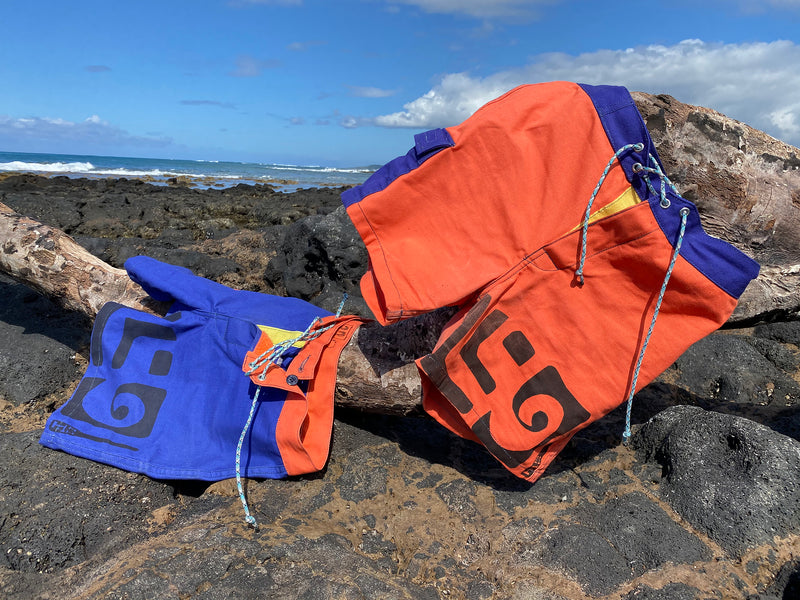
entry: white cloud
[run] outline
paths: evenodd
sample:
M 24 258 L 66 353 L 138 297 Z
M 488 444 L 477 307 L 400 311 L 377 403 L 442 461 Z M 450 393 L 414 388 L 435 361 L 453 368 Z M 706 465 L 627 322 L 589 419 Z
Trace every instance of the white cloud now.
M 498 18 L 519 17 L 528 18 L 536 16 L 536 7 L 555 4 L 561 0 L 389 0 L 390 4 L 403 4 L 416 6 L 429 13 L 450 14 L 459 14 L 479 18 Z
M 345 86 L 350 90 L 350 94 L 355 97 L 374 98 L 383 98 L 392 96 L 398 93 L 394 90 L 388 90 L 375 87 Z
M 769 114 L 769 119 L 778 130 L 786 132 L 786 137 L 800 140 L 800 103 L 795 103 L 794 105 L 777 109 Z
M 455 124 L 463 120 L 487 101 L 500 95 L 515 85 L 512 81 L 506 81 L 502 73 L 482 80 L 471 77 L 464 73 L 446 74 L 435 87 L 419 98 L 404 105 L 403 111 L 377 117 L 373 120 L 375 125 L 386 127 L 430 128 Z
M 260 76 L 265 69 L 275 68 L 280 66 L 280 62 L 276 60 L 262 60 L 249 55 L 240 55 L 236 60 L 236 68 L 228 74 L 232 76 L 237 77 L 255 77 Z
M 590 84 L 622 84 L 632 91 L 669 94 L 684 102 L 712 108 L 795 145 L 800 145 L 800 69 L 800 46 L 788 41 L 736 44 L 707 43 L 700 40 L 686 40 L 671 46 L 654 45 L 618 50 L 601 50 L 576 56 L 559 53 L 538 55 L 528 66 L 500 72 L 481 78 L 464 73 L 447 74 L 428 92 L 403 106 L 403 110 L 366 120 L 354 121 L 385 127 L 407 127 L 421 129 L 453 125 L 462 121 L 483 104 L 519 84 L 559 80 L 575 81 Z
M 369 121 L 371 120 L 360 117 L 350 115 L 341 116 L 338 120 L 338 124 L 343 127 L 348 129 L 352 129 L 373 124 Z
M 140 147 L 158 148 L 172 144 L 171 138 L 160 137 L 136 136 L 103 120 L 97 115 L 92 115 L 83 121 L 75 122 L 59 118 L 42 117 L 16 118 L 0 114 L 0 147 L 19 149 L 32 148 L 40 146 L 44 148 L 61 148 L 81 148 Z

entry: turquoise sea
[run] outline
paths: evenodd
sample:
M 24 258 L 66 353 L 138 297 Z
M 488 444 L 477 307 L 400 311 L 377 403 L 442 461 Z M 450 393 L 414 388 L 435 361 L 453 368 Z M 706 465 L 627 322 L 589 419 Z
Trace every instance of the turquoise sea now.
M 64 175 L 72 177 L 98 177 L 143 178 L 158 183 L 165 183 L 172 177 L 190 177 L 198 187 L 226 187 L 242 183 L 272 183 L 287 191 L 300 188 L 360 184 L 376 169 L 377 165 L 337 168 L 313 165 L 292 165 L 261 163 L 165 159 L 33 153 L 0 152 L 0 172 L 28 172 L 51 175 Z

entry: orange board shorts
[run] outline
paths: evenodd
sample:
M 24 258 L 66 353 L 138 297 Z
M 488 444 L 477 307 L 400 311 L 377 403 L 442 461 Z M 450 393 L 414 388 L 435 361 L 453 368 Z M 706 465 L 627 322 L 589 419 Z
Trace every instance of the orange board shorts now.
M 383 325 L 449 305 L 462 307 L 445 328 L 432 354 L 419 359 L 426 411 L 455 434 L 480 442 L 515 475 L 534 482 L 576 432 L 625 402 L 636 372 L 641 387 L 653 380 L 693 343 L 725 323 L 749 281 L 757 276 L 758 264 L 729 244 L 704 233 L 696 207 L 667 185 L 656 149 L 626 88 L 556 82 L 518 87 L 486 105 L 460 125 L 418 134 L 409 153 L 388 163 L 360 186 L 346 191 L 341 199 L 367 247 L 371 264 L 361 283 L 365 300 Z M 651 338 L 646 335 L 677 244 L 681 247 L 669 278 Z M 649 341 L 640 369 L 635 368 L 645 340 Z M 584 256 L 582 278 L 575 277 Z M 592 210 L 585 230 L 587 206 Z

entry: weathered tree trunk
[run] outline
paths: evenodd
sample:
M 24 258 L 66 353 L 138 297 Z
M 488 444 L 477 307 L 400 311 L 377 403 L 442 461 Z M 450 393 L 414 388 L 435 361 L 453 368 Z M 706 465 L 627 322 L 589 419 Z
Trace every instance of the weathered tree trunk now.
M 751 127 L 710 109 L 684 104 L 667 95 L 656 96 L 634 92 L 633 97 L 655 143 L 667 173 L 683 196 L 697 205 L 707 232 L 729 242 L 755 259 L 761 266 L 759 277 L 745 290 L 732 317 L 733 322 L 775 314 L 779 316 L 796 314 L 800 305 L 800 150 Z
M 0 202 L 0 271 L 58 301 L 66 307 L 94 317 L 106 302 L 111 301 L 142 310 L 162 314 L 165 306 L 151 300 L 140 286 L 130 280 L 124 270 L 115 268 L 91 254 L 63 232 L 18 214 Z M 336 405 L 389 414 L 409 414 L 421 410 L 421 382 L 413 360 L 415 351 L 432 347 L 430 327 L 419 326 L 423 322 L 436 323 L 438 312 L 413 324 L 405 323 L 385 330 L 377 325 L 366 326 L 356 334 L 342 353 L 338 371 Z
M 115 268 L 89 253 L 65 233 L 19 214 L 0 202 L 0 270 L 45 295 L 57 299 L 66 307 L 94 317 L 103 304 L 111 300 L 136 308 L 145 308 L 147 296 L 139 286 L 131 281 L 124 270 Z

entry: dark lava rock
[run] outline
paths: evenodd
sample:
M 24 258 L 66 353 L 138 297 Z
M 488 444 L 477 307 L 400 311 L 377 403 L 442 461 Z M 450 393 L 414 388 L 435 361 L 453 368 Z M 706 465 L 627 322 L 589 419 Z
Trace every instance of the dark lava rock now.
M 319 212 L 329 212 L 340 206 L 341 188 L 311 189 L 285 194 L 267 185 L 239 185 L 224 189 L 195 189 L 154 185 L 137 180 L 100 180 L 59 177 L 48 178 L 29 175 L 20 175 L 0 180 L 0 201 L 22 214 L 61 229 L 73 236 L 154 238 L 171 229 L 187 229 L 195 234 L 195 239 L 206 239 L 212 234 L 236 228 L 254 229 L 271 225 L 285 225 L 305 216 Z
M 671 583 L 659 589 L 655 589 L 645 585 L 639 586 L 624 597 L 623 600 L 700 600 L 699 590 L 691 586 L 681 583 Z
M 547 563 L 562 568 L 574 576 L 585 590 L 594 594 L 606 594 L 648 570 L 656 569 L 666 563 L 687 564 L 710 558 L 710 552 L 705 545 L 677 524 L 656 504 L 639 491 L 600 505 L 585 503 L 579 505 L 568 513 L 579 525 L 564 523 L 545 535 L 543 559 Z
M 285 295 L 301 298 L 334 312 L 346 292 L 350 298 L 347 303 L 347 312 L 353 314 L 370 315 L 360 294 L 359 283 L 361 277 L 366 270 L 368 262 L 367 253 L 358 233 L 344 209 L 342 206 L 329 214 L 312 216 L 298 221 L 285 228 L 285 235 L 278 255 L 269 265 L 265 277 L 274 289 L 285 291 Z
M 748 600 L 770 600 L 774 599 L 783 600 L 787 600 L 800 598 L 800 559 L 795 559 L 784 564 L 768 587 L 760 594 L 748 598 Z
M 383 464 L 379 455 L 367 448 L 358 448 L 347 456 L 342 462 L 343 472 L 336 482 L 341 498 L 347 501 L 356 502 L 361 502 L 385 493 L 387 486 L 388 476 L 387 465 Z
M 579 504 L 571 514 L 581 522 L 588 523 L 615 546 L 618 552 L 622 553 L 635 573 L 639 574 L 668 562 L 677 564 L 690 563 L 711 557 L 708 548 L 695 537 L 679 526 L 656 504 L 641 492 L 634 492 L 601 505 L 587 503 Z
M 779 369 L 788 373 L 791 373 L 800 368 L 800 353 L 789 348 L 785 342 L 777 341 L 773 339 L 760 337 L 751 337 L 746 339 L 756 350 Z
M 586 592 L 593 595 L 606 595 L 633 577 L 632 571 L 625 558 L 601 535 L 589 527 L 581 524 L 563 525 L 547 533 L 542 540 L 542 553 L 547 565 L 564 570 L 577 580 Z
M 706 411 L 698 407 L 678 406 L 659 413 L 641 428 L 632 439 L 638 460 L 658 463 L 662 468 L 661 495 L 686 520 L 709 536 L 733 556 L 740 557 L 747 549 L 771 540 L 775 535 L 783 536 L 800 530 L 800 443 L 745 418 Z
M 473 519 L 478 515 L 478 511 L 475 505 L 474 500 L 477 489 L 474 483 L 463 479 L 458 479 L 439 485 L 436 489 L 436 493 L 447 505 L 449 509 L 468 521 Z
M 707 337 L 692 345 L 676 362 L 679 375 L 677 383 L 700 397 L 710 400 L 712 405 L 727 403 L 755 403 L 787 405 L 800 400 L 800 385 L 777 367 L 774 361 L 778 353 L 772 346 L 760 342 L 751 343 L 745 336 L 718 334 Z M 780 354 L 784 361 L 790 361 L 788 350 L 784 349 Z M 761 352 L 760 348 L 768 355 L 772 349 L 772 361 Z
M 336 534 L 326 534 L 316 539 L 301 538 L 291 543 L 276 546 L 263 564 L 269 569 L 274 558 L 281 558 L 284 562 L 291 561 L 295 572 L 287 578 L 288 573 L 282 574 L 274 567 L 273 579 L 277 584 L 260 591 L 261 597 L 278 598 L 385 598 L 438 599 L 439 595 L 433 586 L 422 586 L 397 578 L 391 578 L 384 564 L 353 552 L 352 544 L 346 539 Z M 318 571 L 326 576 L 314 576 Z
M 107 558 L 114 555 L 116 548 L 128 545 L 147 536 L 140 523 L 146 520 L 154 508 L 175 504 L 170 487 L 144 477 L 47 449 L 38 444 L 39 431 L 22 433 L 6 433 L 0 437 L 0 478 L 3 482 L 3 490 L 0 496 L 0 512 L 3 516 L 0 532 L 0 548 L 8 566 L 17 571 L 54 572 L 98 556 Z M 58 502 L 47 502 L 57 497 Z
M 210 256 L 205 253 L 190 249 L 181 247 L 175 239 L 167 243 L 160 237 L 157 243 L 139 238 L 125 238 L 119 239 L 76 237 L 75 241 L 97 257 L 112 265 L 117 265 L 121 268 L 127 259 L 135 256 L 146 255 L 166 263 L 187 268 L 196 275 L 214 280 L 225 274 L 240 273 L 241 267 L 235 262 L 225 257 Z M 191 245 L 193 241 L 189 239 L 182 242 L 187 245 Z
M 0 346 L 0 398 L 6 398 L 13 404 L 18 405 L 42 398 L 73 383 L 82 371 L 75 359 L 76 353 L 88 344 L 90 323 L 84 315 L 65 311 L 46 298 L 26 287 L 0 275 L 0 297 L 4 298 L 0 305 L 0 338 L 3 342 Z
M 224 189 L 192 189 L 180 186 L 158 186 L 137 180 L 117 179 L 111 180 L 58 177 L 49 178 L 26 174 L 0 179 L 0 201 L 20 213 L 66 232 L 94 254 L 113 266 L 121 268 L 126 258 L 138 254 L 144 254 L 192 269 L 196 274 L 212 278 L 227 269 L 236 266 L 233 262 L 188 252 L 194 250 L 190 246 L 209 239 L 220 239 L 242 229 L 259 230 L 285 225 L 311 215 L 326 214 L 341 206 L 340 194 L 344 188 L 312 188 L 289 193 L 279 192 L 269 185 L 239 185 Z
M 755 335 L 767 339 L 771 339 L 779 342 L 791 344 L 800 348 L 800 321 L 787 321 L 758 325 L 755 329 Z

